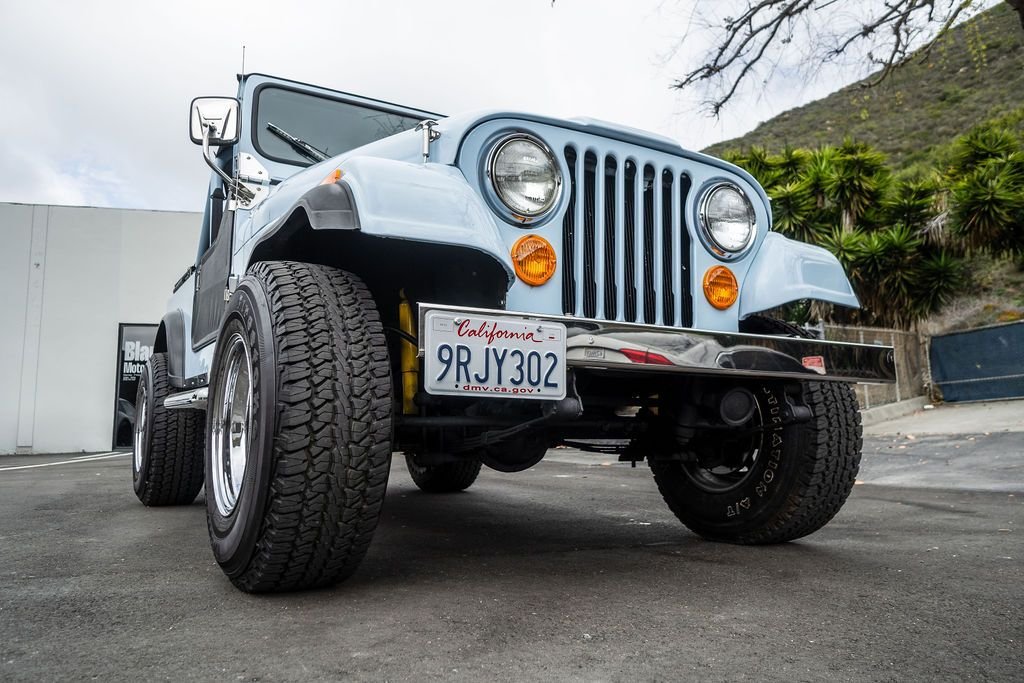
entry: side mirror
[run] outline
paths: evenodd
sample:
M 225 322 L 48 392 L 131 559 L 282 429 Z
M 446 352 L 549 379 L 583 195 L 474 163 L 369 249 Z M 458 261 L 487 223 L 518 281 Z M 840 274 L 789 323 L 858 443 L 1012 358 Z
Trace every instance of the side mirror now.
M 220 97 L 198 97 L 191 102 L 190 123 L 190 136 L 193 143 L 202 145 L 204 141 L 204 135 L 208 129 L 208 146 L 219 146 L 232 145 L 238 141 L 240 127 L 239 122 L 240 103 L 236 98 Z

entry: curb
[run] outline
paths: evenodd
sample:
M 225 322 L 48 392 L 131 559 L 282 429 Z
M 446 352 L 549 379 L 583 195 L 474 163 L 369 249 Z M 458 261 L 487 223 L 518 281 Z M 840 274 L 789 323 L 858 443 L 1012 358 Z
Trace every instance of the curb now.
M 898 402 L 872 408 L 861 411 L 862 426 L 867 427 L 883 422 L 909 415 L 923 408 L 932 402 L 926 395 Z

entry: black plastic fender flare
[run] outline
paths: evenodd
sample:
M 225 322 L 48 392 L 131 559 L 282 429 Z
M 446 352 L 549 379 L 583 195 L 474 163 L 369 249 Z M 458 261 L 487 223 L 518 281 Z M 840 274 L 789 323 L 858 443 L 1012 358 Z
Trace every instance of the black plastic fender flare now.
M 167 372 L 168 380 L 172 387 L 181 388 L 185 387 L 185 341 L 186 337 L 184 317 L 181 310 L 175 310 L 166 313 L 159 325 L 154 348 L 155 352 L 166 352 L 168 363 Z

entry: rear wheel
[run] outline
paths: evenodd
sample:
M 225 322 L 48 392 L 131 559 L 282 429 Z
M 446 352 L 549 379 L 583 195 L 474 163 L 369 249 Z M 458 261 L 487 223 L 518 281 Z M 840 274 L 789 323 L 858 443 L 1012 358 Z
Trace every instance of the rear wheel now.
M 166 353 L 155 353 L 148 360 L 139 381 L 136 404 L 136 418 L 132 440 L 133 450 L 132 469 L 134 490 L 140 501 L 147 506 L 185 505 L 193 502 L 203 485 L 203 412 L 190 409 L 166 409 L 163 401 L 171 391 L 167 375 Z
M 470 459 L 436 465 L 420 464 L 416 456 L 406 454 L 406 462 L 409 473 L 416 486 L 425 492 L 434 493 L 449 493 L 461 491 L 470 487 L 476 480 L 481 469 L 481 461 Z
M 213 362 L 207 424 L 208 527 L 215 558 L 232 582 L 242 590 L 253 592 L 296 590 L 333 584 L 352 575 L 366 553 L 380 515 L 389 471 L 392 395 L 388 357 L 379 316 L 368 288 L 355 276 L 330 267 L 292 262 L 268 262 L 255 265 L 238 287 L 228 305 Z
M 475 482 L 483 464 L 494 470 L 507 473 L 523 471 L 537 464 L 544 456 L 547 450 L 547 440 L 544 434 L 529 434 L 467 452 L 465 458 L 440 464 L 427 464 L 421 456 L 406 454 L 407 467 L 411 477 L 419 489 L 431 493 L 447 493 L 465 490 Z

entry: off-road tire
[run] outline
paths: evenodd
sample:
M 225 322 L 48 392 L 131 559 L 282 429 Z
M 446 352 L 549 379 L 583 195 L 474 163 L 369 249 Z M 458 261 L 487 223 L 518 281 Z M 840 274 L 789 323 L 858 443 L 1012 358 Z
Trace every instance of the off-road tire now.
M 473 459 L 467 459 L 456 462 L 437 465 L 421 465 L 416 462 L 416 456 L 407 454 L 406 459 L 407 468 L 412 479 L 418 488 L 425 492 L 432 493 L 450 493 L 462 491 L 470 487 L 476 480 L 481 469 L 481 462 Z
M 239 285 L 228 304 L 219 339 L 235 333 L 242 334 L 251 354 L 251 402 L 250 454 L 237 504 L 227 517 L 221 514 L 211 495 L 207 496 L 208 525 L 215 558 L 235 586 L 247 592 L 287 591 L 331 585 L 350 576 L 365 556 L 381 513 L 391 460 L 392 389 L 386 341 L 372 295 L 358 277 L 331 267 L 293 262 L 265 262 L 254 265 Z M 207 427 L 208 448 L 217 408 L 212 390 Z M 222 369 L 222 349 L 218 348 L 212 367 L 211 388 Z M 207 457 L 208 477 L 212 456 Z
M 133 443 L 132 471 L 134 492 L 145 506 L 187 505 L 194 501 L 204 483 L 203 456 L 203 412 L 191 409 L 165 409 L 163 400 L 172 392 L 167 375 L 167 359 L 165 353 L 154 353 L 147 361 L 140 379 L 136 400 L 136 418 L 145 422 L 138 427 L 143 431 Z
M 653 460 L 650 465 L 660 492 L 675 515 L 691 530 L 707 539 L 742 544 L 766 544 L 787 542 L 815 532 L 831 520 L 839 511 L 853 488 L 861 459 L 862 433 L 859 409 L 853 389 L 845 383 L 804 381 L 800 385 L 802 402 L 811 409 L 811 419 L 806 422 L 765 428 L 759 454 L 748 475 L 734 490 L 710 492 L 696 483 L 679 461 Z M 807 336 L 801 329 L 776 320 L 754 317 L 740 331 L 795 336 Z M 768 382 L 752 388 L 763 415 L 783 401 L 782 384 Z

